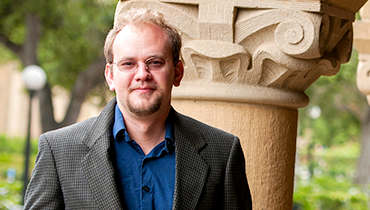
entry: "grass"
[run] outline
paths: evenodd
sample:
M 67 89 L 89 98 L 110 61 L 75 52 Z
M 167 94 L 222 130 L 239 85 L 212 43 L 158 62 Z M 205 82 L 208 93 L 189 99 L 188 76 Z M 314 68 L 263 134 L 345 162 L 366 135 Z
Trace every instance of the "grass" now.
M 25 138 L 16 137 L 10 138 L 5 135 L 0 135 L 0 210 L 11 209 L 20 209 L 22 204 L 23 196 L 23 179 L 24 167 L 25 163 L 24 152 Z M 32 139 L 32 151 L 30 159 L 30 166 L 29 176 L 34 165 L 35 158 L 37 151 L 37 141 Z M 13 178 L 12 174 L 16 175 Z

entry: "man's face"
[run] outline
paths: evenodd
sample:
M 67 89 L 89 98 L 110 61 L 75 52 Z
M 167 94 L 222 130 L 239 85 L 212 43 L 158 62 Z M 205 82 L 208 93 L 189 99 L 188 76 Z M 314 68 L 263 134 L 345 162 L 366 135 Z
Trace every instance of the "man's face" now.
M 117 35 L 113 45 L 114 63 L 126 60 L 131 61 L 126 65 L 130 65 L 137 62 L 137 68 L 131 71 L 127 72 L 119 70 L 116 63 L 115 65 L 106 64 L 105 76 L 108 84 L 111 91 L 115 91 L 117 95 L 117 102 L 120 109 L 123 114 L 133 114 L 138 117 L 143 117 L 151 115 L 155 113 L 165 114 L 170 108 L 172 85 L 178 86 L 183 76 L 183 66 L 181 61 L 174 65 L 172 58 L 172 52 L 168 42 L 168 38 L 164 31 L 157 26 L 149 24 L 126 25 Z M 158 70 L 146 69 L 145 61 L 154 57 L 168 59 L 165 63 L 163 67 Z

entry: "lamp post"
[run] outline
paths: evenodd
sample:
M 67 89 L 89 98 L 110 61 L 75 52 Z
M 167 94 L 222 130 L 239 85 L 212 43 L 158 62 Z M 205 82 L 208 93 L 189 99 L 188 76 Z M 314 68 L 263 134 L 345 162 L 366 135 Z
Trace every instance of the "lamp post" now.
M 24 69 L 22 73 L 22 77 L 29 94 L 29 103 L 27 133 L 25 149 L 24 153 L 25 157 L 25 161 L 23 179 L 23 198 L 28 184 L 29 179 L 28 174 L 29 170 L 30 148 L 31 150 L 30 142 L 31 124 L 32 102 L 33 97 L 37 91 L 42 89 L 45 85 L 46 81 L 46 75 L 43 69 L 40 67 L 36 65 L 29 65 Z

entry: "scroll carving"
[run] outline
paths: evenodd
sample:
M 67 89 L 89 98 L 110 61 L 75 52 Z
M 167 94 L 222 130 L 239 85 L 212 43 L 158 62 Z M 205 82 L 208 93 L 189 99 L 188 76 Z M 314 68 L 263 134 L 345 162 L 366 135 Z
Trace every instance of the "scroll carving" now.
M 346 62 L 349 58 L 351 45 L 352 37 L 351 38 L 352 28 L 347 23 L 340 27 L 336 18 L 332 18 L 325 14 L 321 14 L 298 11 L 274 10 L 266 11 L 241 11 L 235 25 L 235 41 L 246 48 L 253 54 L 252 64 L 253 68 L 263 73 L 258 85 L 292 89 L 299 91 L 303 91 L 318 78 L 322 75 L 333 75 L 339 71 L 340 63 Z M 260 26 L 254 23 L 259 20 Z M 291 82 L 294 80 L 300 80 L 300 82 Z M 309 73 L 314 71 L 316 74 Z M 320 67 L 320 71 L 316 70 Z

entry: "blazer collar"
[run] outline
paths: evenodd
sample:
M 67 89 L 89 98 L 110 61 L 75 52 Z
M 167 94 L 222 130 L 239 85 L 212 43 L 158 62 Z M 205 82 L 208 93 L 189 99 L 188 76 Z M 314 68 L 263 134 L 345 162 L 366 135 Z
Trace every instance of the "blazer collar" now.
M 114 119 L 114 108 L 116 104 L 116 98 L 113 98 L 105 107 L 100 114 L 96 119 L 96 120 L 82 141 L 82 143 L 86 145 L 87 147 L 91 149 L 95 144 L 98 139 L 103 135 L 107 133 L 111 133 Z M 107 146 L 109 146 L 109 141 L 108 144 Z
M 110 140 L 112 132 L 112 126 L 114 118 L 114 109 L 116 102 L 115 98 L 108 103 L 89 130 L 82 141 L 89 149 L 89 151 L 81 163 L 82 169 L 89 185 L 95 201 L 99 207 L 99 209 L 122 209 L 122 208 L 115 181 L 114 170 L 109 157 Z
M 175 186 L 173 208 L 174 210 L 187 209 L 195 209 L 201 195 L 208 173 L 209 167 L 200 155 L 199 152 L 206 147 L 206 143 L 197 126 L 188 118 L 175 112 L 174 125 L 175 144 L 176 156 L 176 163 Z

